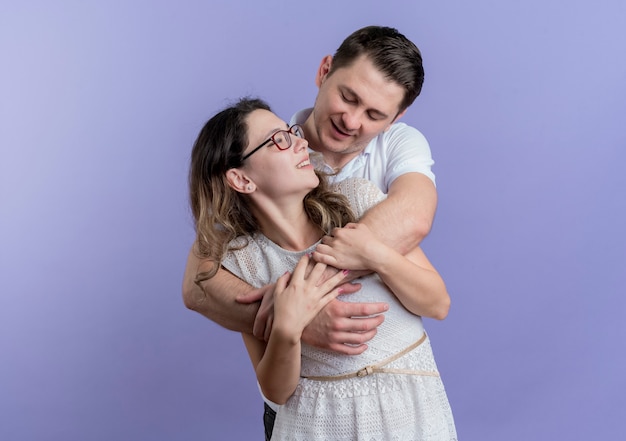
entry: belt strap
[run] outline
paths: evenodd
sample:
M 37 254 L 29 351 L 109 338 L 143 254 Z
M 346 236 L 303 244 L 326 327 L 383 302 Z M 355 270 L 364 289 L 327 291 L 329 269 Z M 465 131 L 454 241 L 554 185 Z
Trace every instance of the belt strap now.
M 367 366 L 355 372 L 341 375 L 331 376 L 302 376 L 302 378 L 318 381 L 334 381 L 358 377 L 364 377 L 376 373 L 383 373 L 404 374 L 430 376 L 438 377 L 440 373 L 431 371 L 419 371 L 408 369 L 404 369 L 384 368 L 384 366 L 401 357 L 419 346 L 425 341 L 427 336 L 425 331 L 421 338 L 417 341 L 401 351 L 373 365 Z

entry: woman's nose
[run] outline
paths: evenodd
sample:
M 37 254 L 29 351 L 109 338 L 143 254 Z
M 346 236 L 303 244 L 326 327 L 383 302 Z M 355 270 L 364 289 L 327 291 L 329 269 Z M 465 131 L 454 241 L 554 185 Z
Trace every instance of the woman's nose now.
M 293 148 L 294 152 L 298 152 L 304 149 L 308 148 L 308 141 L 304 138 L 293 135 L 292 138 Z

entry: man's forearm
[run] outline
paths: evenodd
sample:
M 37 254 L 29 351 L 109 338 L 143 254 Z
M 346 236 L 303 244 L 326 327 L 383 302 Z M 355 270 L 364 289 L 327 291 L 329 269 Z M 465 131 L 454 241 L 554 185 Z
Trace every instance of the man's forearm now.
M 202 261 L 195 255 L 193 247 L 189 254 L 184 276 L 182 290 L 184 303 L 186 307 L 199 313 L 218 324 L 230 330 L 252 334 L 254 321 L 259 307 L 259 303 L 249 304 L 240 304 L 235 300 L 238 295 L 249 293 L 253 288 L 225 270 L 220 269 L 215 276 L 205 281 L 201 282 L 202 288 L 195 283 L 196 274 L 203 271 L 202 265 L 210 265 L 211 263 Z
M 381 241 L 402 254 L 405 254 L 416 247 L 429 232 L 433 222 L 437 204 L 437 194 L 433 182 L 426 176 L 420 173 L 408 173 L 397 178 L 390 187 L 387 198 L 366 212 L 359 222 L 367 225 Z

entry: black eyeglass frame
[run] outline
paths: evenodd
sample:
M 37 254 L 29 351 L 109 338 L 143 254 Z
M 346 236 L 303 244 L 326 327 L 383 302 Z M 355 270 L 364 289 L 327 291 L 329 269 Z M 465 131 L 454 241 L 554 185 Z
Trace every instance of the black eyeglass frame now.
M 253 154 L 266 145 L 270 142 L 273 142 L 276 147 L 281 151 L 289 149 L 293 143 L 290 135 L 293 135 L 299 138 L 303 138 L 303 134 L 302 127 L 298 124 L 294 124 L 286 130 L 280 130 L 276 131 L 273 135 L 251 151 L 242 158 L 242 162 L 248 158 Z M 282 133 L 286 133 L 287 147 L 284 148 L 280 146 L 278 142 L 276 142 L 274 137 Z

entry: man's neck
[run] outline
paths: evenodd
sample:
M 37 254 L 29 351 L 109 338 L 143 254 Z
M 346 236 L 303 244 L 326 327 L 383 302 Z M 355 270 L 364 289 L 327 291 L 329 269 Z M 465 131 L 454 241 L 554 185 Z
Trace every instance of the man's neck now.
M 324 159 L 324 163 L 338 173 L 342 168 L 361 153 L 360 151 L 349 153 L 336 153 L 324 151 L 321 151 Z M 314 150 L 318 151 L 317 149 L 313 148 Z

